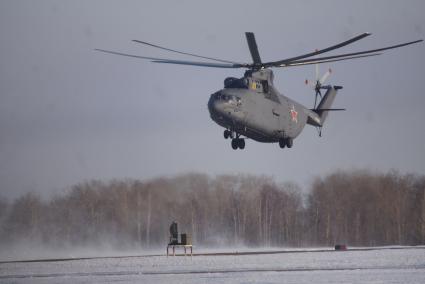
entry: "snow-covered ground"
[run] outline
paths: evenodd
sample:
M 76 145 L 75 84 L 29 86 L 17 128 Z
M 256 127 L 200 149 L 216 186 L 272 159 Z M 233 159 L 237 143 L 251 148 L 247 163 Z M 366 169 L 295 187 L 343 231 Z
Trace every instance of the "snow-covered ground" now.
M 276 249 L 254 250 L 238 250 L 238 252 L 265 252 L 260 254 L 226 255 L 208 255 L 168 257 L 164 255 L 154 255 L 102 258 L 80 259 L 61 261 L 21 262 L 6 262 L 0 263 L 0 283 L 102 283 L 106 282 L 135 283 L 268 283 L 425 283 L 425 247 L 387 247 L 368 250 L 358 249 L 337 252 L 330 249 L 315 249 L 281 250 L 277 253 Z M 216 253 L 215 249 L 193 251 L 197 253 Z M 235 250 L 220 250 L 219 252 L 235 252 Z

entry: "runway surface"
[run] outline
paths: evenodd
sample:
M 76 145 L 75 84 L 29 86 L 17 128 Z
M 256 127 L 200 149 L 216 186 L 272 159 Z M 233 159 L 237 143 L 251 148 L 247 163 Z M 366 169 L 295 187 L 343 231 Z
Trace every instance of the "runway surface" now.
M 346 251 L 335 251 L 331 249 L 305 249 L 226 251 L 201 251 L 192 257 L 168 257 L 158 254 L 103 257 L 60 258 L 5 261 L 0 263 L 0 283 L 97 283 L 114 282 L 133 283 L 137 282 L 152 283 L 296 283 L 425 283 L 425 247 L 379 247 L 377 248 L 357 248 Z
M 286 250 L 276 250 L 254 251 L 239 251 L 217 252 L 209 252 L 193 253 L 193 256 L 228 256 L 251 255 L 273 254 L 296 253 L 302 253 L 325 252 L 329 252 L 333 251 L 338 252 L 333 249 L 329 248 L 330 249 L 308 249 Z M 110 256 L 88 257 L 57 258 L 32 259 L 20 260 L 0 261 L 0 264 L 11 263 L 20 263 L 43 262 L 50 262 L 71 261 L 80 260 L 103 259 L 109 259 L 132 258 L 157 257 L 162 256 L 162 254 L 143 254 L 139 255 Z M 362 251 L 385 250 L 390 250 L 413 249 L 425 249 L 425 246 L 396 246 L 394 247 L 370 247 L 354 248 L 350 248 L 349 251 Z M 180 253 L 176 253 L 176 256 L 185 256 L 184 254 Z

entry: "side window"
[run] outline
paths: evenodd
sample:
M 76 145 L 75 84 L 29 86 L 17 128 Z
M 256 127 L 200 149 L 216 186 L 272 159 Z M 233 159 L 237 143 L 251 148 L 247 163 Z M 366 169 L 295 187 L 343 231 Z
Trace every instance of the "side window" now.
M 268 93 L 269 91 L 268 81 L 267 80 L 263 80 L 262 82 L 263 90 L 264 93 Z
M 255 90 L 257 89 L 257 86 L 256 81 L 252 80 L 249 85 L 250 85 L 250 89 Z

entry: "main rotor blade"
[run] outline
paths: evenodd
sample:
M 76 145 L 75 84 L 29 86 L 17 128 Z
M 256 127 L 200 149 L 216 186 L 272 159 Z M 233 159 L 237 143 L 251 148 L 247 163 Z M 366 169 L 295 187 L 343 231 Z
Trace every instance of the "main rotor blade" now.
M 172 60 L 165 59 L 161 60 L 154 60 L 151 62 L 158 63 L 174 64 L 183 65 L 197 66 L 204 67 L 225 68 L 242 68 L 247 66 L 240 64 L 234 64 L 218 63 L 200 62 L 192 61 Z
M 309 109 L 312 111 L 346 111 L 346 109 L 344 108 L 331 108 L 333 109 L 327 108 L 329 109 Z
M 357 58 L 356 55 L 368 54 L 386 50 L 393 49 L 421 42 L 424 40 L 420 39 L 422 40 L 418 40 L 410 42 L 400 44 L 382 48 L 364 51 L 351 53 L 344 54 L 331 56 L 318 58 L 303 60 L 299 60 L 291 62 L 287 65 L 291 65 L 292 63 L 296 63 L 296 64 L 315 61 L 327 60 L 340 58 L 351 57 L 342 60 Z M 283 64 L 281 65 L 285 65 L 287 64 Z
M 132 57 L 141 59 L 152 60 L 165 60 L 161 58 L 148 57 L 135 55 L 129 54 L 118 52 L 108 50 L 100 49 L 94 49 L 94 50 L 102 52 L 111 54 L 124 56 L 128 57 Z
M 206 67 L 225 68 L 239 68 L 246 67 L 245 65 L 241 64 L 210 63 L 206 62 L 183 61 L 179 60 L 175 60 L 160 58 L 148 57 L 135 55 L 124 53 L 106 50 L 100 49 L 94 49 L 97 51 L 117 55 L 142 59 L 151 60 L 156 63 L 168 63 L 172 64 L 189 65 Z
M 246 37 L 249 48 L 254 64 L 261 64 L 261 60 L 256 42 L 254 34 L 251 32 L 246 32 Z
M 164 50 L 177 53 L 180 54 L 191 56 L 199 58 L 207 59 L 220 62 L 227 63 L 235 64 L 239 64 L 239 63 L 231 61 L 221 59 L 210 57 L 203 56 L 195 54 L 184 52 L 168 48 L 157 45 L 150 43 L 138 40 L 131 40 L 134 42 L 146 45 Z
M 373 53 L 375 54 L 370 54 L 358 56 L 353 56 L 342 58 L 336 59 L 322 60 L 314 59 L 299 61 L 292 62 L 290 63 L 284 64 L 277 66 L 273 66 L 276 67 L 291 67 L 308 65 L 325 63 L 341 61 L 346 60 L 356 59 L 361 58 L 374 56 L 381 55 L 381 53 Z
M 263 63 L 264 67 L 279 66 L 279 65 L 299 60 L 305 58 L 321 54 L 336 49 L 340 48 L 347 45 L 364 38 L 371 35 L 371 33 L 363 33 L 348 40 L 343 42 L 324 49 L 318 50 L 317 50 L 313 52 L 298 56 L 273 62 Z

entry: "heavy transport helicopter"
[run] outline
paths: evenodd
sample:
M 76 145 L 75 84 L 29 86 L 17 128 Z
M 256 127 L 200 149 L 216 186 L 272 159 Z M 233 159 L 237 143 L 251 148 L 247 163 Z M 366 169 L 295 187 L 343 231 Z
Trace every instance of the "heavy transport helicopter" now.
M 321 130 L 330 111 L 344 110 L 331 107 L 338 91 L 343 86 L 331 85 L 323 85 L 324 81 L 330 75 L 330 69 L 319 79 L 317 64 L 354 59 L 380 55 L 382 51 L 397 48 L 422 42 L 422 39 L 377 49 L 342 54 L 323 57 L 313 57 L 321 54 L 340 48 L 371 35 L 370 33 L 363 33 L 345 41 L 329 47 L 305 54 L 277 61 L 263 63 L 260 57 L 254 34 L 246 31 L 246 37 L 253 63 L 241 63 L 184 52 L 164 47 L 143 41 L 132 40 L 137 43 L 176 53 L 209 60 L 216 62 L 178 60 L 141 56 L 101 49 L 95 50 L 107 53 L 149 60 L 155 63 L 161 63 L 220 68 L 243 68 L 247 69 L 242 78 L 227 77 L 224 81 L 224 88 L 212 94 L 208 102 L 208 108 L 212 119 L 219 125 L 225 128 L 223 135 L 225 139 L 231 139 L 231 148 L 236 149 L 245 149 L 245 137 L 259 142 L 270 143 L 278 143 L 281 148 L 292 148 L 294 139 L 302 132 L 306 124 L 317 127 L 321 137 Z M 281 94 L 274 86 L 274 75 L 270 68 L 299 66 L 316 64 L 316 78 L 313 83 L 306 80 L 306 83 L 311 85 L 315 92 L 315 101 L 312 110 Z M 321 99 L 316 107 L 318 95 Z M 322 90 L 326 91 L 322 98 Z

